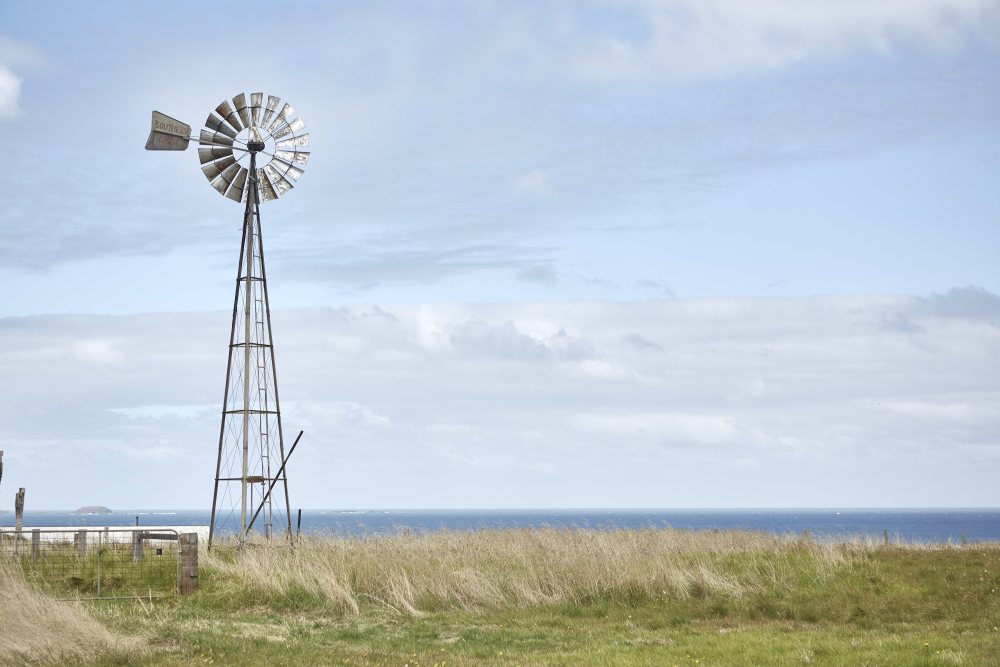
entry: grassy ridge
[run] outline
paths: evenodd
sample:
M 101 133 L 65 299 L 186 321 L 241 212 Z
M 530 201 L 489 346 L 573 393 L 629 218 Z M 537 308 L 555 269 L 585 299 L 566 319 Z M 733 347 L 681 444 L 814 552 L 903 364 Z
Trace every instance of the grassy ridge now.
M 363 608 L 413 615 L 448 610 L 481 611 L 564 603 L 585 604 L 606 599 L 628 603 L 645 600 L 702 598 L 737 599 L 757 593 L 771 594 L 800 586 L 803 581 L 822 581 L 852 562 L 863 558 L 867 548 L 829 545 L 744 531 L 697 532 L 673 530 L 631 530 L 599 531 L 535 529 L 505 531 L 449 532 L 364 539 L 305 540 L 295 549 L 262 546 L 243 550 L 217 550 L 203 562 L 221 573 L 230 585 L 231 596 L 249 593 L 263 598 L 319 604 L 338 614 L 359 614 Z
M 163 602 L 91 605 L 90 612 L 115 633 L 140 637 L 144 651 L 108 646 L 96 661 L 100 664 L 175 664 L 528 665 L 859 665 L 1000 665 L 1000 545 L 944 546 L 886 546 L 863 542 L 832 544 L 747 532 L 525 530 L 472 533 L 439 533 L 367 539 L 309 539 L 292 548 L 262 545 L 242 550 L 224 548 L 202 555 L 202 590 L 196 595 Z
M 59 663 L 91 659 L 100 654 L 127 655 L 138 647 L 136 642 L 110 631 L 79 605 L 56 600 L 40 592 L 26 582 L 18 562 L 0 557 L 0 665 L 27 663 Z

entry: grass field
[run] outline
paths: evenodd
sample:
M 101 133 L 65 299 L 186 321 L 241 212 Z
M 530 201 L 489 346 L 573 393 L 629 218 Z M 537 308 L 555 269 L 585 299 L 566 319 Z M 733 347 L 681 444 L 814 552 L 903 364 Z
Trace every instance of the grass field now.
M 525 530 L 475 533 L 440 533 L 367 539 L 304 540 L 295 548 L 259 545 L 240 551 L 226 547 L 202 554 L 202 589 L 193 596 L 150 602 L 63 603 L 79 624 L 93 623 L 103 634 L 84 651 L 58 653 L 56 640 L 37 654 L 9 649 L 0 636 L 0 664 L 37 658 L 70 663 L 176 665 L 188 664 L 469 665 L 1000 665 L 1000 545 L 912 546 L 857 542 L 833 544 L 747 532 Z M 0 614 L 17 614 L 16 603 L 5 597 L 9 610 Z

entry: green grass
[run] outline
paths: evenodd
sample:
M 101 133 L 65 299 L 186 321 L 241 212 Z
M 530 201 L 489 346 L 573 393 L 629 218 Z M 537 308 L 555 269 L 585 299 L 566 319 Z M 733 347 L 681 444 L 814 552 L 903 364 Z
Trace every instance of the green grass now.
M 144 556 L 140 562 L 134 562 L 132 545 L 116 543 L 102 545 L 99 554 L 96 545 L 91 545 L 81 556 L 72 543 L 44 543 L 36 559 L 31 557 L 30 545 L 23 545 L 18 557 L 25 578 L 38 588 L 58 597 L 96 597 L 150 595 L 171 595 L 176 592 L 178 566 L 175 546 L 162 547 L 163 553 L 157 555 L 155 546 L 146 548 Z
M 371 540 L 325 541 L 294 552 L 282 547 L 257 554 L 218 553 L 203 559 L 200 593 L 151 603 L 89 603 L 91 613 L 114 632 L 141 638 L 146 650 L 103 653 L 94 664 L 184 665 L 188 664 L 487 665 L 1000 665 L 1000 544 L 931 547 L 883 546 L 867 544 L 825 545 L 757 536 L 746 539 L 683 532 L 621 531 L 611 534 L 551 531 L 514 531 L 494 534 L 399 537 L 389 544 Z M 247 579 L 267 571 L 283 573 L 283 586 Z M 315 573 L 326 557 L 338 565 L 324 574 L 341 588 L 332 587 Z M 348 593 L 356 600 L 357 609 L 343 601 Z M 530 602 L 545 591 L 548 601 Z M 410 582 L 401 594 L 398 581 Z

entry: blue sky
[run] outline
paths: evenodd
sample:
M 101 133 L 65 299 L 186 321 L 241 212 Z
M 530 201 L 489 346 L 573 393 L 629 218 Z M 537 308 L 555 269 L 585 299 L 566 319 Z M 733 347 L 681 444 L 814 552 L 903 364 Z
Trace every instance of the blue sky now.
M 143 151 L 152 108 L 198 126 L 222 98 L 259 90 L 288 98 L 313 133 L 313 157 L 298 188 L 262 211 L 286 425 L 308 432 L 290 470 L 293 504 L 310 507 L 997 505 L 1000 464 L 1000 261 L 1000 3 L 989 0 L 842 1 L 595 1 L 590 2 L 262 3 L 173 4 L 176 18 L 149 4 L 7 3 L 0 7 L 0 122 L 7 156 L 0 190 L 0 335 L 4 349 L 0 444 L 8 464 L 4 486 L 27 486 L 40 509 L 81 505 L 199 507 L 208 505 L 241 211 L 207 185 L 192 154 Z M 135 482 L 154 464 L 163 480 Z

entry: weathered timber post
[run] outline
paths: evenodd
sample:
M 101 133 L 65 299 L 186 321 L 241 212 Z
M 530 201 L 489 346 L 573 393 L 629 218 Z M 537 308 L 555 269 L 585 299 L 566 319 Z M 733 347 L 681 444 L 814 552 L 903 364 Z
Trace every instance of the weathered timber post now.
M 888 530 L 884 528 L 883 535 L 883 545 L 887 547 L 889 545 L 889 541 Z
M 78 557 L 82 558 L 85 557 L 87 549 L 87 530 L 78 530 L 74 540 Z
M 0 450 L 0 481 L 2 481 L 3 473 L 3 450 Z
M 133 561 L 136 562 L 141 562 L 144 556 L 143 549 L 143 531 L 132 531 Z
M 966 530 L 964 527 L 962 530 L 961 542 L 962 546 L 966 546 L 967 544 L 967 539 Z
M 18 537 L 22 529 L 23 523 L 23 515 L 25 490 L 22 486 L 17 493 L 15 499 L 15 527 Z
M 197 591 L 199 587 L 198 542 L 198 533 L 184 533 L 179 536 L 180 575 L 179 586 L 179 593 L 183 595 L 189 594 Z
M 31 546 L 31 561 L 36 562 L 39 555 L 40 545 L 40 529 L 32 529 Z
M 15 497 L 15 521 L 14 552 L 16 556 L 19 553 L 23 523 L 23 513 L 25 488 L 20 488 Z

